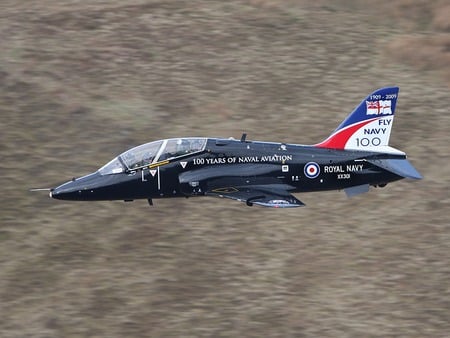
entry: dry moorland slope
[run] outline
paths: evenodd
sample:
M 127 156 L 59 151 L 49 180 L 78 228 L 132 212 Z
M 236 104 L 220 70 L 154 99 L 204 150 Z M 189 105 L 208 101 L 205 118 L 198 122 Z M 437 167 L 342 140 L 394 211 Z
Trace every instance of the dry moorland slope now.
M 450 331 L 449 147 L 448 28 L 448 6 L 442 1 L 381 1 L 374 7 L 367 1 L 117 1 L 98 1 L 87 4 L 74 1 L 4 2 L 0 6 L 0 186 L 0 337 L 163 337 L 170 336 L 311 337 L 446 337 Z M 233 201 L 205 198 L 156 201 L 152 209 L 143 201 L 133 202 L 65 203 L 27 192 L 28 187 L 49 185 L 93 171 L 126 148 L 151 140 L 179 136 L 238 136 L 245 130 L 252 139 L 314 144 L 327 136 L 363 97 L 377 87 L 398 84 L 401 89 L 391 144 L 407 152 L 425 179 L 419 182 L 403 181 L 349 200 L 340 192 L 298 195 L 307 207 L 289 211 L 250 208 Z M 439 61 L 428 62 L 428 43 L 437 44 Z M 412 60 L 419 56 L 431 66 L 423 67 Z M 405 41 L 419 43 L 416 48 L 406 49 Z

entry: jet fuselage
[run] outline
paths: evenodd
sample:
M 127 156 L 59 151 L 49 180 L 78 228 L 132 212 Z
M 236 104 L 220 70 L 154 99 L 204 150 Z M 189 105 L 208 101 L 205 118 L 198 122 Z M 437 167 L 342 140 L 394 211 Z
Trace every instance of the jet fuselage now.
M 204 150 L 175 158 L 155 162 L 136 169 L 123 168 L 122 172 L 102 174 L 100 170 L 86 176 L 74 179 L 56 188 L 51 192 L 51 196 L 56 199 L 89 201 L 100 200 L 121 200 L 150 199 L 168 197 L 186 197 L 205 194 L 214 188 L 214 180 L 220 180 L 219 189 L 232 189 L 268 185 L 282 186 L 291 193 L 331 190 L 338 190 L 365 184 L 380 186 L 404 178 L 372 164 L 367 160 L 384 159 L 406 159 L 405 155 L 386 154 L 360 151 L 338 150 L 291 144 L 264 142 L 258 142 L 208 138 Z

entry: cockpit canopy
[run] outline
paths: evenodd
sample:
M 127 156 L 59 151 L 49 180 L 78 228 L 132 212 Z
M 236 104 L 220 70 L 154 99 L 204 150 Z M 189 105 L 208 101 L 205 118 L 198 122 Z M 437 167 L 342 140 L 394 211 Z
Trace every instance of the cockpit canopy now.
M 175 139 L 171 139 L 156 141 L 144 144 L 131 149 L 121 154 L 99 169 L 100 174 L 105 175 L 113 174 L 136 170 L 157 162 L 177 158 L 190 154 L 203 151 L 205 149 L 207 140 L 206 138 L 179 138 Z

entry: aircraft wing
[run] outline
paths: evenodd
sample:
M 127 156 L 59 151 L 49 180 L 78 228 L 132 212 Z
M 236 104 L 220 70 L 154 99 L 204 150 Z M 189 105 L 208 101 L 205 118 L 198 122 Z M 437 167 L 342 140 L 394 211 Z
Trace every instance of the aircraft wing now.
M 278 187 L 273 187 L 270 185 L 262 187 L 260 186 L 232 187 L 217 188 L 206 192 L 206 195 L 220 197 L 228 198 L 243 202 L 250 206 L 254 204 L 266 207 L 283 208 L 287 208 L 305 206 L 302 202 L 292 195 L 286 190 L 283 190 Z
M 264 166 L 247 164 L 241 166 L 223 166 L 208 168 L 204 168 L 187 172 L 180 174 L 179 179 L 181 184 L 187 187 L 195 185 L 201 186 L 202 192 L 206 195 L 211 196 L 228 198 L 240 201 L 245 202 L 250 206 L 254 204 L 266 207 L 284 208 L 304 206 L 304 204 L 288 192 L 294 187 L 281 183 L 283 182 L 272 173 L 281 171 L 279 165 L 268 165 Z

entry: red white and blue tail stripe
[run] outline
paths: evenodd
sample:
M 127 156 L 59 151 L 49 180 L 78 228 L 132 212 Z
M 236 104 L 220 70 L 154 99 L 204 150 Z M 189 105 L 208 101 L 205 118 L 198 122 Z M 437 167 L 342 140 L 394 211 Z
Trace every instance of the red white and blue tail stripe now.
M 327 139 L 320 143 L 315 145 L 316 147 L 338 149 L 379 151 L 383 148 L 388 148 L 389 139 L 392 127 L 399 89 L 398 87 L 386 87 L 375 91 L 364 99 Z

